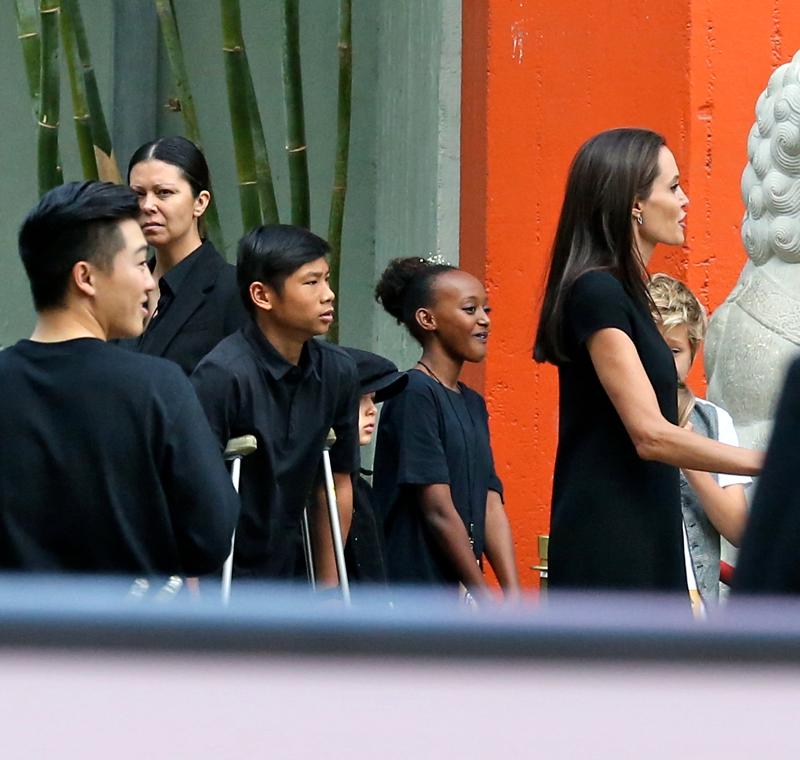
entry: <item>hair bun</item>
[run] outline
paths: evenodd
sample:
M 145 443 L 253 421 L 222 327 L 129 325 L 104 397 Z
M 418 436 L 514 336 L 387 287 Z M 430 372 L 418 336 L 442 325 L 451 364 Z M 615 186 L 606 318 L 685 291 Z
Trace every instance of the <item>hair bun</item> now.
M 400 323 L 403 323 L 404 309 L 404 295 L 409 285 L 417 274 L 433 266 L 434 265 L 418 257 L 404 257 L 391 260 L 381 276 L 375 288 L 375 300 L 382 305 L 386 311 Z

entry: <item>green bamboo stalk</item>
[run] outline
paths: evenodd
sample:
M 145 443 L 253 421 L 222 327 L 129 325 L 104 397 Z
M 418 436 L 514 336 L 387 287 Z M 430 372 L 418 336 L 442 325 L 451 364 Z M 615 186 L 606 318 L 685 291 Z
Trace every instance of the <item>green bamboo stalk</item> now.
M 167 51 L 169 62 L 180 104 L 180 110 L 187 138 L 200 147 L 201 143 L 200 130 L 193 98 L 186 69 L 176 16 L 170 0 L 154 0 L 163 40 Z
M 65 3 L 61 12 L 61 32 L 69 78 L 74 117 L 74 122 L 80 159 L 84 177 L 88 180 L 95 180 L 99 178 L 94 146 L 91 121 L 87 103 L 87 95 L 77 52 L 74 22 L 70 6 Z
M 247 100 L 252 128 L 255 159 L 256 182 L 263 221 L 268 224 L 277 224 L 279 220 L 279 215 L 263 125 L 261 117 L 251 72 L 245 50 L 245 63 L 247 94 Z
M 40 70 L 40 93 L 38 119 L 38 177 L 39 193 L 43 194 L 63 181 L 63 177 L 59 163 L 59 141 L 60 83 L 58 59 L 59 49 L 59 22 L 60 0 L 40 0 L 41 63 Z
M 240 4 L 238 0 L 221 0 L 220 5 L 223 42 L 223 56 L 225 67 L 227 90 L 237 172 L 243 230 L 247 232 L 262 223 L 262 217 L 256 181 L 253 135 L 247 91 L 247 75 L 244 43 L 241 26 Z
M 121 182 L 119 168 L 113 152 L 112 142 L 105 118 L 94 69 L 91 59 L 90 49 L 80 8 L 79 0 L 61 0 L 73 29 L 82 71 L 82 75 L 96 164 L 100 179 L 117 183 Z
M 284 24 L 283 69 L 288 161 L 289 169 L 292 224 L 306 228 L 310 227 L 310 206 L 307 149 L 305 134 L 299 31 L 299 0 L 284 0 Z
M 176 14 L 171 0 L 154 0 L 164 44 L 167 51 L 171 71 L 177 93 L 186 136 L 202 151 L 202 143 L 199 126 L 185 63 Z M 208 236 L 218 250 L 224 251 L 225 247 L 216 203 L 212 201 L 204 216 L 208 227 Z
M 39 28 L 39 18 L 35 0 L 16 0 L 15 5 L 18 38 L 22 47 L 26 78 L 32 103 L 34 118 L 38 119 L 41 56 L 41 46 Z
M 339 0 L 339 33 L 338 50 L 339 58 L 337 120 L 337 143 L 328 232 L 328 241 L 331 247 L 330 262 L 330 285 L 334 292 L 339 295 L 341 260 L 341 244 L 347 184 L 351 115 L 352 69 L 351 0 Z M 327 337 L 334 343 L 338 343 L 338 322 L 333 323 Z

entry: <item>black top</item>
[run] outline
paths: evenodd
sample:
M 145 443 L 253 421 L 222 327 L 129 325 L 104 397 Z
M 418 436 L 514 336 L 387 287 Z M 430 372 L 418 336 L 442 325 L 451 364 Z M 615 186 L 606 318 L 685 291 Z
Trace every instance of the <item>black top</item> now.
M 238 514 L 238 501 L 206 420 L 188 380 L 175 365 L 159 359 L 137 355 L 95 339 L 85 338 L 50 344 L 24 340 L 0 353 L 0 567 L 49 572 L 60 570 L 155 575 L 211 573 L 220 567 L 229 551 L 230 539 Z
M 333 472 L 352 473 L 359 469 L 358 428 L 359 395 L 355 364 L 341 348 L 314 339 L 306 342 L 297 367 L 286 361 L 264 336 L 253 320 L 249 319 L 243 328 L 225 339 L 200 362 L 191 379 L 222 448 L 230 438 L 252 433 L 257 438 L 258 451 L 243 460 L 240 487 L 242 513 L 236 536 L 234 563 L 236 574 L 289 579 L 293 575 L 302 512 L 317 475 L 324 443 L 331 427 L 338 438 L 330 453 Z
M 646 307 L 633 300 L 614 276 L 607 272 L 595 271 L 582 275 L 572 287 L 565 305 L 565 336 L 571 360 L 559 366 L 559 438 L 554 477 L 549 550 L 549 587 L 670 590 L 687 589 L 682 544 L 679 472 L 675 467 L 640 459 L 619 416 L 598 379 L 586 345 L 587 338 L 603 328 L 619 328 L 631 338 L 655 392 L 662 415 L 673 424 L 677 422 L 677 379 L 674 359 Z
M 459 383 L 460 393 L 449 389 L 418 370 L 411 370 L 405 392 L 386 401 L 382 409 L 376 447 L 374 485 L 375 502 L 383 518 L 387 542 L 387 570 L 390 581 L 405 583 L 456 584 L 459 577 L 430 534 L 419 503 L 417 485 L 449 484 L 453 502 L 473 540 L 476 560 L 484 552 L 486 503 L 489 489 L 502 494 L 502 486 L 494 470 L 488 426 L 488 415 L 483 398 L 465 385 Z
M 795 360 L 790 368 L 775 416 L 775 422 L 762 473 L 759 478 L 733 580 L 734 592 L 770 594 L 800 593 L 800 475 L 800 448 L 797 441 L 800 424 L 800 360 Z
M 122 343 L 140 352 L 166 358 L 178 363 L 187 375 L 191 373 L 198 362 L 222 339 L 243 325 L 247 316 L 238 291 L 235 268 L 227 264 L 210 242 L 208 240 L 159 279 L 160 294 L 157 309 L 142 336 Z
M 375 514 L 372 488 L 364 477 L 353 477 L 353 515 L 349 533 L 345 548 L 345 556 L 349 581 L 354 582 L 380 584 L 385 584 L 387 579 L 386 575 L 385 550 L 382 527 Z

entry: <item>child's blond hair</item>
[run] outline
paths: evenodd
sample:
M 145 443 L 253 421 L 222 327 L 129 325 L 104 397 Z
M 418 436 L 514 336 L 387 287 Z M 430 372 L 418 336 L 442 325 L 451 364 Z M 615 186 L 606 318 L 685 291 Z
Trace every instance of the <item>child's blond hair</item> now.
M 683 325 L 687 325 L 692 359 L 694 359 L 698 346 L 705 338 L 707 327 L 707 312 L 691 290 L 683 283 L 663 273 L 653 275 L 648 286 L 651 297 L 658 313 L 654 315 L 665 331 Z

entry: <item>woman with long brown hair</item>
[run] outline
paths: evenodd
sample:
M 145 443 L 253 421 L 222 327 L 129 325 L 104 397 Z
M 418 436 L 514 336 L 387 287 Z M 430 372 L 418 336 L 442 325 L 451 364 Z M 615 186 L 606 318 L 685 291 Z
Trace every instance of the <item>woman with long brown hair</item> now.
M 591 138 L 579 150 L 572 164 L 554 243 L 534 353 L 537 360 L 555 364 L 560 372 L 559 440 L 554 476 L 549 553 L 549 583 L 550 587 L 661 590 L 687 590 L 682 543 L 679 468 L 745 475 L 758 474 L 762 459 L 761 453 L 721 444 L 679 426 L 677 412 L 677 376 L 672 354 L 658 331 L 651 314 L 646 268 L 656 244 L 683 245 L 688 199 L 681 187 L 675 158 L 660 135 L 645 129 L 614 129 Z

